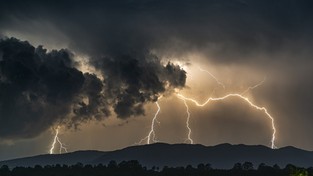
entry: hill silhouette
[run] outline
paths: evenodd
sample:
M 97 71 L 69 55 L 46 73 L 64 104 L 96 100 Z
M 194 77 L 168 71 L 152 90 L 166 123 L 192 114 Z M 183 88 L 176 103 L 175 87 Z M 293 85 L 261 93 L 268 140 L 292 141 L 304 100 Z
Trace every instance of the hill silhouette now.
M 80 151 L 63 154 L 56 154 L 52 155 L 48 154 L 10 160 L 2 161 L 1 160 L 0 165 L 8 165 L 9 167 L 24 166 L 46 165 L 61 164 L 73 165 L 79 162 L 85 164 L 106 164 L 113 160 L 120 162 L 122 161 L 137 160 L 143 165 L 148 167 L 157 166 L 157 167 L 170 166 L 170 167 L 191 165 L 195 166 L 200 163 L 210 163 L 215 168 L 228 169 L 233 167 L 235 163 L 241 163 L 246 161 L 250 161 L 256 166 L 262 163 L 269 165 L 277 164 L 282 167 L 291 164 L 303 167 L 309 167 L 313 165 L 313 152 L 307 151 L 292 147 L 286 147 L 278 149 L 273 149 L 260 145 L 245 145 L 241 144 L 237 145 L 226 144 L 222 144 L 214 146 L 205 146 L 197 144 L 193 145 L 189 144 L 175 144 L 155 143 L 155 144 L 135 146 L 128 147 L 120 150 L 106 152 L 96 151 Z

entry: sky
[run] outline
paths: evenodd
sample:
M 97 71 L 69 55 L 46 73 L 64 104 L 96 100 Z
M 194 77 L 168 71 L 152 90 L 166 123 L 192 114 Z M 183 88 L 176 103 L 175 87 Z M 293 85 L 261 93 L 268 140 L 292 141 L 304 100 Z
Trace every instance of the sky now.
M 129 146 L 147 143 L 146 137 L 151 129 L 151 123 L 160 105 L 160 110 L 153 126 L 156 142 L 177 143 L 191 143 L 188 139 L 188 127 L 192 130 L 190 137 L 195 144 L 212 145 L 223 143 L 271 146 L 273 132 L 271 118 L 263 111 L 250 106 L 248 102 L 237 96 L 210 102 L 201 108 L 185 98 L 186 103 L 177 95 L 181 94 L 202 103 L 210 97 L 215 98 L 223 97 L 229 94 L 236 94 L 246 97 L 252 103 L 260 108 L 264 107 L 273 119 L 276 131 L 275 147 L 293 146 L 307 150 L 313 151 L 313 92 L 313 49 L 313 3 L 308 0 L 126 0 L 89 1 L 59 0 L 49 2 L 36 0 L 1 0 L 0 17 L 0 160 L 49 153 L 57 128 L 61 139 L 68 151 L 85 150 L 115 150 Z M 188 116 L 186 104 L 190 114 L 189 126 L 185 125 Z M 53 153 L 59 153 L 57 144 Z

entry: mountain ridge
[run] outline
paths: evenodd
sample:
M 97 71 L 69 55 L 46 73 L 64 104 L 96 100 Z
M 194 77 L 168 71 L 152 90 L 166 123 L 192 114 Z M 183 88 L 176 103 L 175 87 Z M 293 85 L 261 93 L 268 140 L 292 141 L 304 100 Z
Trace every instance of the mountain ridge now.
M 231 168 L 235 163 L 248 161 L 253 163 L 256 166 L 262 163 L 269 165 L 277 164 L 282 167 L 288 164 L 292 164 L 303 167 L 308 167 L 313 166 L 313 152 L 300 149 L 290 146 L 274 149 L 261 145 L 250 145 L 238 144 L 234 145 L 225 143 L 213 146 L 206 146 L 199 144 L 178 144 L 156 143 L 155 144 L 151 144 L 131 146 L 121 149 L 112 151 L 97 151 L 95 150 L 79 151 L 61 154 L 44 154 L 30 157 L 20 158 L 10 160 L 0 161 L 0 165 L 7 165 L 12 168 L 17 166 L 32 167 L 36 165 L 50 165 L 61 164 L 73 165 L 79 162 L 85 164 L 90 164 L 95 165 L 100 164 L 106 164 L 113 160 L 120 162 L 126 160 L 138 160 L 143 165 L 149 167 L 155 166 L 160 167 L 168 166 L 171 167 L 191 165 L 195 166 L 201 163 L 209 163 L 216 168 Z

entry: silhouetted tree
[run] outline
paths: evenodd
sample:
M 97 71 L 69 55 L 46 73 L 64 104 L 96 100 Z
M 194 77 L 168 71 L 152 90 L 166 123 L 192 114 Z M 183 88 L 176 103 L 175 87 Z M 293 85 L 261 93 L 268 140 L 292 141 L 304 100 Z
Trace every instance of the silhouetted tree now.
M 257 170 L 262 170 L 266 168 L 267 167 L 265 163 L 260 163 Z
M 77 168 L 83 168 L 85 166 L 81 163 L 79 162 L 77 163 L 72 167 Z
M 8 166 L 7 165 L 3 165 L 2 167 L 1 165 L 0 171 L 0 175 L 3 176 L 9 176 L 10 174 L 10 170 Z
M 280 170 L 280 166 L 276 164 L 274 164 L 273 167 L 273 169 L 278 170 Z
M 201 171 L 205 170 L 205 165 L 202 163 L 198 165 L 197 168 L 197 169 Z
M 113 160 L 109 162 L 108 167 L 108 168 L 113 169 L 117 168 L 117 162 Z
M 233 167 L 233 170 L 242 170 L 242 164 L 240 163 L 235 163 Z
M 307 168 L 307 169 L 309 176 L 313 176 L 313 167 L 311 167 Z
M 248 162 L 244 162 L 242 166 L 242 169 L 245 170 L 253 170 L 254 169 L 253 164 L 254 163 Z
M 117 164 L 115 161 L 109 161 L 108 166 L 100 164 L 96 165 L 89 165 L 91 164 L 83 165 L 81 162 L 71 166 L 64 165 L 62 166 L 58 164 L 54 165 L 48 165 L 43 167 L 37 164 L 34 168 L 28 167 L 16 167 L 10 170 L 8 166 L 0 166 L 0 176 L 90 176 L 88 175 L 95 176 L 313 176 L 313 167 L 307 168 L 307 169 L 299 167 L 289 164 L 283 169 L 276 166 L 268 166 L 263 163 L 259 165 L 257 170 L 253 170 L 253 164 L 250 162 L 240 163 L 236 163 L 233 168 L 228 170 L 222 169 L 213 169 L 210 164 L 200 164 L 195 168 L 191 165 L 184 167 L 171 167 L 165 166 L 161 171 L 157 171 L 156 167 L 148 170 L 147 168 L 142 166 L 139 162 L 135 160 L 129 161 L 123 161 Z
M 209 163 L 205 165 L 205 168 L 207 171 L 212 170 L 212 165 Z

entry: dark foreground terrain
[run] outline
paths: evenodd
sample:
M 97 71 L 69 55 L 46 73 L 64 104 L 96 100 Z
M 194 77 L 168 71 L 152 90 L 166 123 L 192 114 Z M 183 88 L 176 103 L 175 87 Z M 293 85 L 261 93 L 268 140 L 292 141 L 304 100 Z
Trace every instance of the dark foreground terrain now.
M 210 164 L 200 164 L 195 167 L 188 165 L 185 167 L 170 167 L 166 166 L 162 168 L 154 167 L 148 169 L 135 160 L 130 161 L 123 161 L 117 164 L 115 161 L 111 161 L 106 165 L 101 164 L 95 165 L 83 165 L 81 162 L 71 166 L 65 165 L 58 165 L 60 164 L 43 166 L 37 165 L 34 167 L 16 167 L 12 169 L 5 165 L 0 168 L 0 175 L 3 176 L 112 176 L 181 176 L 226 176 L 313 176 L 313 167 L 307 168 L 296 167 L 296 166 L 289 164 L 282 168 L 277 165 L 272 166 L 268 166 L 262 163 L 256 168 L 254 166 L 251 162 L 235 163 L 232 169 L 213 169 Z
M 254 146 L 242 145 L 237 145 L 223 144 L 215 146 L 192 145 L 188 144 L 171 144 L 157 143 L 155 144 L 128 147 L 120 150 L 106 152 L 96 151 L 80 151 L 69 153 L 52 155 L 48 154 L 11 160 L 4 161 L 0 162 L 0 165 L 6 165 L 12 168 L 19 166 L 28 167 L 33 167 L 37 165 L 45 166 L 46 165 L 54 165 L 58 164 L 63 165 L 74 165 L 79 162 L 85 165 L 89 165 L 108 164 L 111 160 L 115 160 L 118 163 L 125 161 L 136 160 L 144 166 L 148 168 L 155 167 L 163 168 L 164 166 L 175 167 L 191 165 L 191 166 L 195 167 L 200 163 L 210 163 L 213 168 L 226 169 L 231 169 L 235 163 L 243 163 L 247 161 L 251 162 L 255 167 L 263 163 L 270 166 L 277 165 L 283 168 L 288 164 L 292 164 L 296 166 L 307 168 L 313 166 L 313 152 L 299 149 L 292 147 L 286 147 L 278 149 L 271 149 L 267 147 L 259 145 Z

